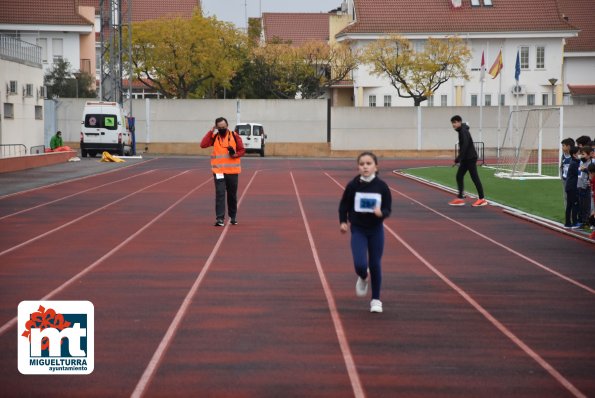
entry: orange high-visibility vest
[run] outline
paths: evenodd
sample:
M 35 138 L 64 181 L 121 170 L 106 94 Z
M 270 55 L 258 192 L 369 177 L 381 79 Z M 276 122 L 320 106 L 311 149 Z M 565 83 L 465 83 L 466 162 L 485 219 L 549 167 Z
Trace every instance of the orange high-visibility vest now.
M 216 134 L 211 157 L 212 172 L 215 174 L 221 173 L 226 174 L 237 174 L 241 173 L 240 158 L 231 158 L 228 151 L 228 146 L 233 147 L 237 152 L 236 138 L 233 136 L 234 132 L 228 130 L 226 137 L 222 138 L 219 134 Z

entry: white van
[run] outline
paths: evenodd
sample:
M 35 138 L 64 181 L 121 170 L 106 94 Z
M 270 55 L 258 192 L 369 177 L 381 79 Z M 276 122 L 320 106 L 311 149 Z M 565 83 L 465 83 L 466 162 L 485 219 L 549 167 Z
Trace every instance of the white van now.
M 107 151 L 122 156 L 132 154 L 132 137 L 128 127 L 128 123 L 122 107 L 117 102 L 107 102 L 89 101 L 85 104 L 81 126 L 80 141 L 81 157 L 88 156 L 93 157 L 99 152 Z
M 241 136 L 243 143 L 247 153 L 259 153 L 261 157 L 265 157 L 265 140 L 267 137 L 264 131 L 262 124 L 256 123 L 241 123 L 236 125 L 234 130 L 237 134 Z

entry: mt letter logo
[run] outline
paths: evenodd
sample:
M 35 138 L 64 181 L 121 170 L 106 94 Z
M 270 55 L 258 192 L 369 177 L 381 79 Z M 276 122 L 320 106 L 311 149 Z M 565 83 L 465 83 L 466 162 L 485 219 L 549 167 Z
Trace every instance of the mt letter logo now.
M 18 307 L 18 369 L 23 374 L 90 374 L 94 367 L 94 305 L 88 301 L 22 301 Z

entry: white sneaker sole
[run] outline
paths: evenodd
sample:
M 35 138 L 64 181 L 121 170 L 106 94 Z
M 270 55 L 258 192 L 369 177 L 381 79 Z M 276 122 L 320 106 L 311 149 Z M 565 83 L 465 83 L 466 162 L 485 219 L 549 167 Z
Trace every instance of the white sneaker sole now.
M 370 310 L 371 313 L 382 313 L 383 311 L 382 307 L 381 307 L 373 306 L 375 307 L 371 307 Z

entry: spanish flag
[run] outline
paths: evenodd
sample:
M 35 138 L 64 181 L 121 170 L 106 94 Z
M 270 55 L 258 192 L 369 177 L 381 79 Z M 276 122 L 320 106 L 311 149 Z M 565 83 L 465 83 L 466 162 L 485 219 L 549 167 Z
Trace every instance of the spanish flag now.
M 498 76 L 503 67 L 502 54 L 501 49 L 494 63 L 491 68 L 490 67 L 489 73 L 492 77 L 494 79 Z

